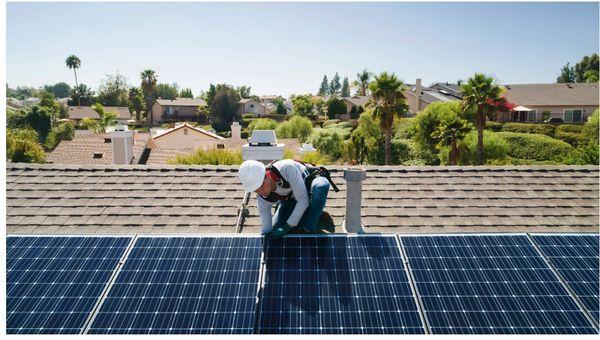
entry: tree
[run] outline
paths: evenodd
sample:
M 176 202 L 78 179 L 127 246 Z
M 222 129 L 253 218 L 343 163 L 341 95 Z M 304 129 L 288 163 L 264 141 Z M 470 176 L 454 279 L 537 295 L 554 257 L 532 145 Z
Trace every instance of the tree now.
M 370 83 L 369 88 L 372 94 L 372 101 L 374 109 L 373 114 L 374 118 L 378 118 L 380 122 L 380 126 L 385 134 L 385 165 L 389 165 L 391 156 L 391 138 L 393 122 L 396 116 L 401 117 L 408 111 L 408 107 L 404 93 L 404 83 L 398 79 L 393 73 L 382 72 L 374 77 L 374 81 Z
M 303 95 L 294 95 L 291 97 L 292 105 L 292 114 L 297 115 L 304 116 L 308 115 L 312 113 L 314 107 L 314 103 L 313 103 L 309 94 Z
M 155 94 L 157 79 L 156 72 L 150 69 L 146 69 L 140 73 L 141 81 L 141 87 L 145 102 L 146 106 L 146 113 L 149 124 L 152 124 L 153 122 L 151 111 L 152 105 L 156 97 L 156 92 Z
M 273 99 L 273 104 L 277 105 L 276 106 L 276 113 L 282 115 L 286 115 L 287 113 L 287 109 L 282 98 L 280 97 L 279 97 L 274 100 Z
M 96 98 L 94 97 L 95 93 L 88 86 L 84 84 L 80 84 L 75 88 L 72 89 L 72 93 L 71 97 L 72 99 L 68 101 L 68 105 L 78 105 L 89 106 L 96 102 Z
M 207 105 L 202 105 L 197 107 L 198 117 L 198 122 L 201 123 L 205 124 L 207 123 L 211 123 L 211 114 L 210 107 Z
M 329 88 L 329 84 L 328 79 L 326 75 L 324 75 L 323 79 L 320 86 L 318 93 L 319 96 L 326 96 L 330 92 Z
M 191 88 L 185 88 L 180 90 L 179 97 L 184 98 L 188 98 L 192 99 L 194 98 L 193 95 Z
M 561 69 L 561 73 L 556 82 L 559 83 L 574 83 L 576 80 L 575 68 L 568 63 Z
M 128 82 L 126 77 L 118 72 L 114 75 L 106 75 L 104 79 L 101 80 L 98 92 L 98 101 L 106 106 L 121 106 L 125 107 L 129 106 L 128 89 L 129 87 Z
M 593 82 L 591 81 L 587 81 L 585 74 L 589 71 L 595 71 L 596 77 L 597 78 L 599 67 L 599 55 L 595 53 L 590 56 L 584 56 L 580 62 L 576 64 L 574 68 L 575 74 L 575 81 L 579 83 L 586 82 Z
M 231 123 L 238 117 L 236 117 L 238 109 L 238 103 L 240 99 L 238 92 L 231 86 L 224 84 L 218 84 L 215 89 L 215 94 L 210 107 L 214 119 L 213 124 L 213 128 L 218 131 L 225 131 L 229 130 Z
M 350 97 L 350 88 L 349 81 L 347 77 L 344 77 L 343 83 L 341 91 L 341 96 L 344 97 Z
M 298 138 L 300 142 L 304 142 L 308 136 L 310 136 L 313 130 L 312 123 L 308 118 L 300 116 L 292 116 L 290 120 L 280 123 L 277 127 L 275 131 L 278 138 Z
M 249 86 L 241 86 L 236 89 L 238 93 L 240 98 L 245 99 L 251 98 L 252 96 L 251 91 L 251 87 Z
M 44 161 L 45 155 L 42 147 L 38 141 L 38 135 L 33 129 L 27 128 L 29 129 L 7 129 L 6 139 L 7 151 L 7 158 L 14 162 L 39 163 L 43 163 Z
M 46 140 L 47 135 L 51 128 L 51 113 L 47 108 L 35 105 L 27 112 L 24 118 L 24 122 L 36 132 L 39 142 L 42 143 Z
M 461 87 L 463 108 L 467 111 L 474 110 L 476 113 L 475 121 L 476 119 L 477 135 L 478 139 L 477 144 L 477 152 L 479 165 L 482 165 L 484 157 L 483 152 L 483 131 L 485 127 L 486 118 L 496 113 L 498 109 L 498 103 L 506 102 L 501 96 L 503 92 L 502 88 L 496 84 L 493 78 L 480 73 L 475 73 L 475 75 L 469 78 Z
M 159 83 L 156 87 L 156 98 L 159 98 L 172 100 L 176 99 L 177 96 L 179 92 L 178 87 L 176 83 L 170 84 L 163 83 Z
M 340 99 L 335 97 L 331 97 L 327 103 L 327 115 L 329 119 L 336 119 L 337 116 L 346 113 L 346 105 L 343 100 Z
M 18 86 L 14 92 L 13 97 L 17 98 L 17 99 L 21 100 L 34 96 L 37 92 L 34 88 L 22 86 Z
M 212 105 L 212 102 L 216 93 L 216 86 L 212 84 L 209 85 L 209 89 L 205 94 L 204 99 L 207 103 L 208 106 Z
M 81 60 L 75 55 L 71 55 L 67 57 L 66 61 L 66 65 L 69 69 L 73 69 L 75 78 L 75 85 L 76 83 L 75 89 L 79 88 L 76 71 L 81 65 Z M 77 98 L 78 107 L 79 106 L 81 106 L 81 103 L 79 99 L 78 91 L 73 92 Z
M 128 93 L 129 101 L 129 107 L 132 112 L 135 112 L 136 120 L 139 123 L 141 119 L 141 113 L 144 108 L 144 99 L 142 89 L 135 87 L 130 88 Z
M 331 81 L 329 88 L 329 94 L 334 95 L 338 95 L 341 87 L 340 80 L 340 78 L 337 72 L 336 73 Z
M 71 91 L 71 87 L 66 83 L 62 82 L 60 82 L 53 85 L 44 85 L 44 89 L 47 91 L 52 93 L 57 98 L 64 98 L 69 97 Z
M 64 110 L 63 106 L 55 100 L 55 96 L 52 93 L 45 90 L 40 91 L 40 106 L 46 108 L 50 114 L 51 122 L 54 123 L 59 115 L 60 115 L 62 110 Z
M 599 74 L 598 70 L 589 70 L 584 73 L 584 81 L 587 83 L 591 83 L 598 82 L 599 80 Z
M 54 127 L 49 133 L 44 146 L 48 150 L 53 150 L 63 140 L 72 140 L 74 136 L 74 127 L 71 123 L 65 122 L 67 123 L 62 123 Z
M 116 120 L 117 114 L 113 112 L 106 112 L 102 104 L 98 103 L 94 105 L 93 104 L 92 109 L 98 113 L 101 118 L 98 120 L 91 126 L 96 133 L 105 133 L 107 127 L 114 124 Z
M 458 165 L 459 155 L 458 140 L 462 139 L 472 128 L 471 124 L 467 121 L 454 114 L 444 116 L 440 125 L 433 133 L 432 137 L 438 140 L 438 147 L 450 146 L 449 161 L 450 165 Z
M 354 82 L 354 84 L 357 88 L 357 95 L 362 96 L 366 96 L 369 84 L 371 77 L 372 74 L 366 69 L 359 73 L 357 73 L 357 78 Z

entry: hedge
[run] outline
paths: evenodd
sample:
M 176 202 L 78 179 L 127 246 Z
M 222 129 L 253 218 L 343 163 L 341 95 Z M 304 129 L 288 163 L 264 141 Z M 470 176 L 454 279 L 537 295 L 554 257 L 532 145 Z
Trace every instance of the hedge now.
M 585 142 L 586 136 L 581 133 L 583 126 L 579 125 L 567 124 L 560 125 L 556 128 L 554 138 L 562 140 L 570 144 L 576 148 L 580 143 Z
M 536 134 L 541 134 L 553 137 L 555 130 L 555 126 L 550 124 L 545 124 L 523 123 L 505 123 L 502 127 L 502 131 L 509 132 L 523 133 Z
M 498 132 L 502 130 L 503 124 L 501 123 L 496 122 L 492 121 L 486 121 L 485 129 L 495 132 Z
M 500 132 L 495 134 L 508 142 L 510 146 L 509 153 L 510 157 L 521 159 L 534 159 L 540 161 L 557 161 L 561 159 L 566 155 L 572 152 L 573 148 L 571 145 L 563 141 L 541 134 L 520 133 L 508 132 Z

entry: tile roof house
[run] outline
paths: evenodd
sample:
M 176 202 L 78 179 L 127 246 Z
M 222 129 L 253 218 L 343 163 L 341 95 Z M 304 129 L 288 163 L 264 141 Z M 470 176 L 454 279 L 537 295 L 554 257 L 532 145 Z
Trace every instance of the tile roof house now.
M 199 98 L 190 99 L 190 98 L 163 99 L 159 98 L 153 103 L 151 111 L 151 115 L 148 115 L 148 123 L 151 125 L 160 124 L 158 123 L 182 120 L 197 121 L 198 117 L 198 107 L 208 105 L 205 101 Z
M 68 118 L 78 123 L 82 118 L 100 119 L 100 115 L 89 106 L 68 106 Z M 105 106 L 104 109 L 105 112 L 112 112 L 116 113 L 117 117 L 117 121 L 124 122 L 128 120 L 132 119 L 131 113 L 127 107 L 121 107 Z
M 417 79 L 415 84 L 406 84 L 407 88 L 405 91 L 405 95 L 407 99 L 407 103 L 409 106 L 409 116 L 413 116 L 418 112 L 426 108 L 430 104 L 436 102 L 446 102 L 450 101 L 461 100 L 460 90 L 458 84 L 445 83 L 437 82 L 428 87 L 422 87 L 421 79 Z
M 238 115 L 249 114 L 253 114 L 256 116 L 261 116 L 275 111 L 276 106 L 271 103 L 262 103 L 252 98 L 245 98 L 240 100 L 238 106 Z
M 237 177 L 237 166 L 180 166 L 19 164 L 7 163 L 7 234 L 111 234 L 154 233 L 158 234 L 221 233 L 256 233 L 260 231 L 254 195 L 247 199 Z M 430 167 L 368 166 L 362 188 L 362 219 L 366 232 L 407 233 L 558 232 L 599 232 L 599 166 Z M 331 192 L 325 210 L 331 214 L 339 232 L 339 226 L 345 212 L 346 185 L 342 177 L 344 167 L 331 167 L 333 179 L 341 191 L 337 193 Z
M 174 127 L 161 132 L 153 136 L 152 136 L 149 147 L 153 149 L 157 148 L 164 149 L 197 148 L 200 145 L 210 141 L 226 139 L 214 133 L 194 126 L 187 123 L 181 123 L 183 124 L 178 124 Z
M 361 112 L 365 110 L 371 98 L 371 95 L 365 96 L 360 96 L 356 95 L 358 96 L 346 97 L 342 98 L 346 106 L 346 114 L 340 115 L 339 119 L 346 120 L 351 118 L 351 113 L 356 113 L 357 115 Z
M 113 162 L 111 134 L 85 133 L 87 134 L 76 134 L 72 140 L 62 140 L 59 144 L 52 152 L 47 154 L 46 159 L 46 163 L 89 165 L 112 164 Z M 133 165 L 143 160 L 143 155 L 147 142 L 150 138 L 150 134 L 134 132 L 133 147 Z

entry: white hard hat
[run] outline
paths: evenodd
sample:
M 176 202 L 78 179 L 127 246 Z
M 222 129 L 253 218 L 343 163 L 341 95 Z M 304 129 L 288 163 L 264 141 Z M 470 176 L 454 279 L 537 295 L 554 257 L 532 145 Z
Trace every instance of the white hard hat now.
M 242 184 L 246 192 L 253 192 L 261 186 L 264 180 L 264 177 L 266 172 L 264 164 L 255 160 L 248 160 L 243 162 L 239 169 L 239 177 Z

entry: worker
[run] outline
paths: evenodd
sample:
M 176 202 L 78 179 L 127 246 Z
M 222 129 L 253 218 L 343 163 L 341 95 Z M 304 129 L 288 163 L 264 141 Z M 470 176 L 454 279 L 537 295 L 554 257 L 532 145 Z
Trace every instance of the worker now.
M 339 191 L 332 182 L 328 171 L 322 167 L 316 167 L 311 164 L 289 159 L 285 159 L 272 162 L 266 166 L 262 163 L 254 160 L 248 160 L 242 163 L 239 170 L 239 178 L 246 192 L 257 192 L 258 210 L 262 226 L 261 234 L 268 239 L 280 238 L 294 228 L 299 229 L 307 233 L 313 233 L 324 209 L 331 182 L 335 191 Z M 276 211 L 272 217 L 271 214 L 273 205 L 276 205 Z

